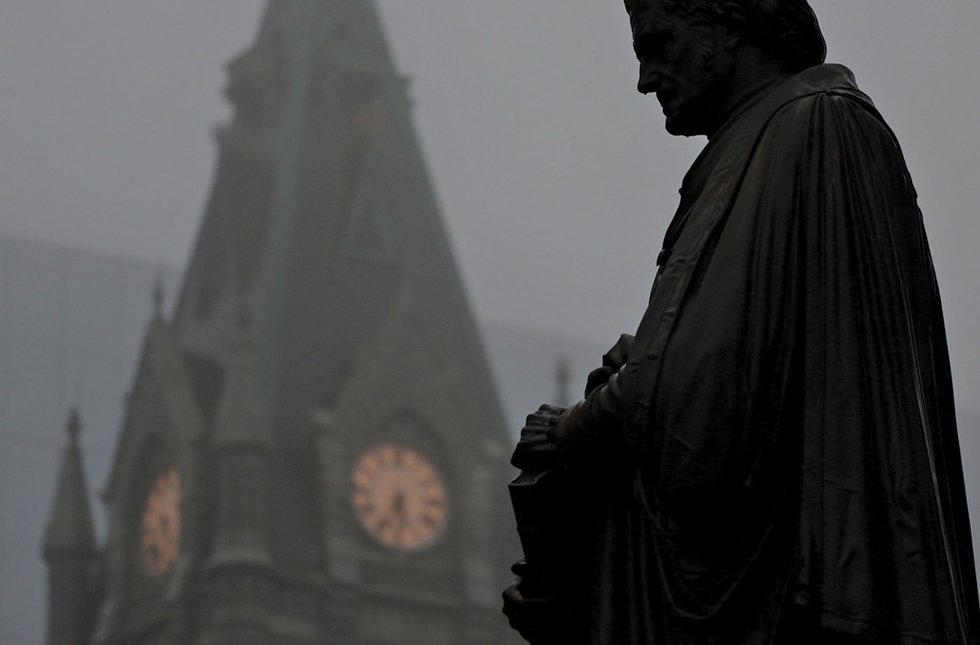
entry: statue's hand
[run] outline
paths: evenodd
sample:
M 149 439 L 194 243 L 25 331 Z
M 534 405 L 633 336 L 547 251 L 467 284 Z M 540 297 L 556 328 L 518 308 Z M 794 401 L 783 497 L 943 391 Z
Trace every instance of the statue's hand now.
M 541 596 L 531 594 L 525 595 L 524 584 L 524 576 L 527 572 L 527 564 L 522 561 L 513 565 L 512 570 L 516 577 L 514 582 L 503 591 L 503 612 L 507 617 L 511 626 L 526 640 L 533 645 L 542 645 L 555 642 L 556 628 L 562 624 L 561 606 L 555 595 Z
M 511 464 L 521 470 L 544 470 L 554 467 L 557 463 L 557 456 L 555 440 L 555 427 L 563 408 L 551 405 L 541 405 L 538 410 L 527 417 L 526 424 L 522 429 L 520 439 L 511 458 Z
M 635 337 L 629 334 L 622 334 L 616 343 L 602 358 L 602 366 L 589 373 L 585 390 L 585 396 L 588 397 L 593 391 L 607 382 L 611 376 L 619 371 L 626 363 Z

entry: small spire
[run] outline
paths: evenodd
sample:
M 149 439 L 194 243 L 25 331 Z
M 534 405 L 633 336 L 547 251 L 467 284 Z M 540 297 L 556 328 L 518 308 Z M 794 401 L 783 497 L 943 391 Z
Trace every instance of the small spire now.
M 563 407 L 570 405 L 570 399 L 568 390 L 570 381 L 570 369 L 566 356 L 560 356 L 557 362 L 555 375 L 556 387 L 556 404 Z
M 81 431 L 81 424 L 79 412 L 77 407 L 72 407 L 69 414 L 69 418 L 66 427 L 66 429 L 72 443 L 77 443 L 79 435 Z
M 165 289 L 163 283 L 162 277 L 158 275 L 155 280 L 152 297 L 155 318 L 162 318 L 165 301 Z
M 81 430 L 80 415 L 76 407 L 70 413 L 66 427 L 70 442 L 64 452 L 54 499 L 43 546 L 43 553 L 46 559 L 63 554 L 72 554 L 85 555 L 94 553 L 96 547 L 94 530 L 89 503 L 87 486 L 78 438 Z

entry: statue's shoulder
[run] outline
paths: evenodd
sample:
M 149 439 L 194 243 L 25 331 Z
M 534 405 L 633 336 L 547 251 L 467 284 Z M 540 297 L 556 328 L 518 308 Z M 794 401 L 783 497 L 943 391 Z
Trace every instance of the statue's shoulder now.
M 852 73 L 847 67 L 837 64 L 822 64 L 804 70 L 789 78 L 774 89 L 766 99 L 771 115 L 786 118 L 845 118 L 859 114 L 870 115 L 884 123 L 871 98 L 859 89 Z

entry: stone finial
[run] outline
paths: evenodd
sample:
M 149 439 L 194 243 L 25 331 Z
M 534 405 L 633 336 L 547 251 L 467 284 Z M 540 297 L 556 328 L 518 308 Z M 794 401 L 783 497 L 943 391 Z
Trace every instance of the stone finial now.
M 80 415 L 77 407 L 73 407 L 70 411 L 66 427 L 67 432 L 72 442 L 76 442 L 81 431 L 81 424 Z
M 155 318 L 162 318 L 165 301 L 165 290 L 162 278 L 158 275 L 155 280 L 152 294 L 152 298 Z
M 568 390 L 570 381 L 570 369 L 567 358 L 561 355 L 558 359 L 555 373 L 556 391 L 556 404 L 563 407 L 569 405 L 570 399 Z

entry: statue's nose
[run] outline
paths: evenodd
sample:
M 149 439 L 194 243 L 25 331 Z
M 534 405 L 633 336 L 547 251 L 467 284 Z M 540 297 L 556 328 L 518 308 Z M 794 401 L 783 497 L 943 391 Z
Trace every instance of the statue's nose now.
M 661 76 L 658 71 L 654 69 L 652 65 L 647 65 L 641 64 L 637 86 L 638 91 L 643 94 L 655 93 L 658 89 L 661 81 Z

